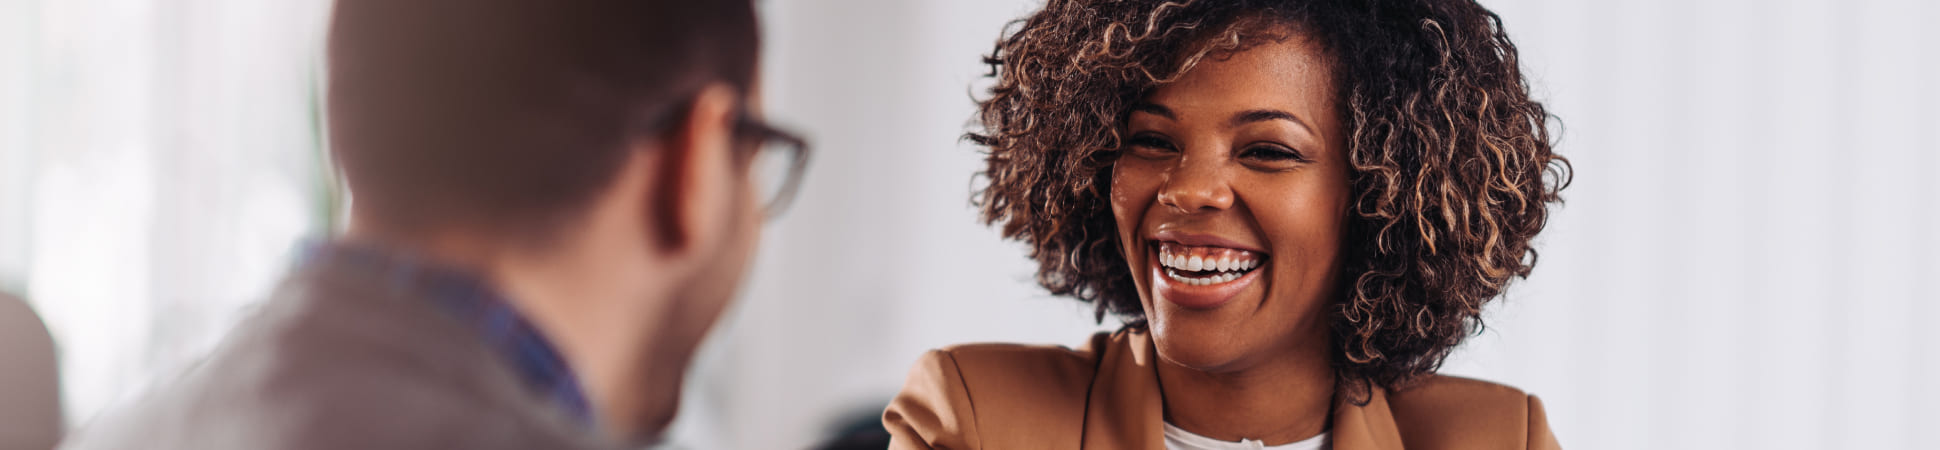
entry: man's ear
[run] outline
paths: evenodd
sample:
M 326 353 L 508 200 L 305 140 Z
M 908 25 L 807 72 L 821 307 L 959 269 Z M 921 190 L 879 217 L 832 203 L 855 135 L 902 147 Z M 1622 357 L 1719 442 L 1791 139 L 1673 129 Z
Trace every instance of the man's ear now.
M 662 140 L 658 167 L 651 196 L 654 200 L 649 212 L 658 234 L 656 238 L 662 251 L 673 253 L 705 252 L 720 241 L 727 230 L 735 206 L 732 155 L 734 117 L 740 100 L 734 89 L 723 83 L 714 83 L 702 89 Z

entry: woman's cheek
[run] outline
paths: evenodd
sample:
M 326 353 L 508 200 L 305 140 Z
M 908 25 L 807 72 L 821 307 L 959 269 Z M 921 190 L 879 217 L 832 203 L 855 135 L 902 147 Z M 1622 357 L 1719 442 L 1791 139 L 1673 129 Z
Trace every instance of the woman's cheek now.
M 1128 262 L 1136 263 L 1134 253 L 1130 250 L 1136 246 L 1136 241 L 1131 237 L 1135 233 L 1137 221 L 1129 219 L 1133 206 L 1127 188 L 1123 183 L 1125 173 L 1119 164 L 1112 168 L 1111 184 L 1109 188 L 1109 200 L 1123 251 Z
M 1155 196 L 1154 189 L 1146 186 L 1154 178 L 1132 164 L 1121 163 L 1114 165 L 1111 179 L 1110 199 L 1114 215 L 1118 225 L 1120 236 L 1127 245 L 1132 245 L 1142 214 Z

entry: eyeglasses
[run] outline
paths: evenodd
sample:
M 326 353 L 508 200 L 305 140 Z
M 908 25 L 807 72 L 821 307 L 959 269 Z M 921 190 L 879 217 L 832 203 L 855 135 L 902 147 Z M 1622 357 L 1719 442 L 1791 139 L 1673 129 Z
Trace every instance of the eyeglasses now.
M 809 150 L 807 143 L 804 139 L 792 133 L 773 127 L 744 112 L 736 119 L 735 128 L 736 135 L 746 139 L 739 148 L 746 153 L 742 156 L 762 202 L 764 214 L 771 220 L 780 215 L 792 201 L 804 171 Z

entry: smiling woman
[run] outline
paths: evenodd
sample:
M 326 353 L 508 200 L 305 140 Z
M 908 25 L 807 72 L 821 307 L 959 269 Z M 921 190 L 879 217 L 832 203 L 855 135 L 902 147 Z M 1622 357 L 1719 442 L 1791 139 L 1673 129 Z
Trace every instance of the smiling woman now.
M 1470 0 L 1054 1 L 1019 23 L 987 59 L 998 82 L 980 105 L 982 130 L 970 137 L 991 152 L 982 204 L 985 219 L 1031 247 L 1041 286 L 1086 301 L 1127 324 L 1077 350 L 999 345 L 959 346 L 926 354 L 883 419 L 902 447 L 1208 448 L 1223 445 L 1360 448 L 1483 446 L 1553 448 L 1540 401 L 1511 387 L 1433 374 L 1452 349 L 1481 328 L 1481 308 L 1534 266 L 1533 240 L 1569 178 L 1568 162 L 1552 152 L 1545 109 L 1529 95 L 1516 54 L 1496 15 Z

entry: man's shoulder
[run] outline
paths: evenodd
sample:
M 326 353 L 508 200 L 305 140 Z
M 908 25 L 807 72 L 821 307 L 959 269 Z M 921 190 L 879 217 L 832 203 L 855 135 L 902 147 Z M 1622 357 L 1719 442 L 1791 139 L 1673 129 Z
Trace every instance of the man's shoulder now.
M 1387 403 L 1406 442 L 1413 446 L 1419 443 L 1490 442 L 1521 443 L 1516 448 L 1528 447 L 1540 448 L 1539 441 L 1554 441 L 1548 431 L 1541 403 L 1537 398 L 1515 387 L 1487 381 L 1447 375 L 1429 375 L 1398 390 L 1387 393 Z
M 519 390 L 514 377 L 461 328 L 437 322 L 435 314 L 382 303 L 401 299 L 369 298 L 376 293 L 318 284 L 319 280 L 299 276 L 286 283 L 204 360 L 130 405 L 84 427 L 67 448 L 239 449 L 244 448 L 509 448 L 540 446 L 566 447 L 572 433 L 562 414 L 549 418 L 545 404 Z

